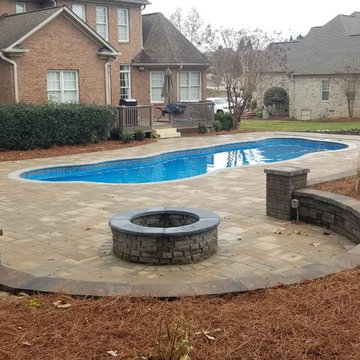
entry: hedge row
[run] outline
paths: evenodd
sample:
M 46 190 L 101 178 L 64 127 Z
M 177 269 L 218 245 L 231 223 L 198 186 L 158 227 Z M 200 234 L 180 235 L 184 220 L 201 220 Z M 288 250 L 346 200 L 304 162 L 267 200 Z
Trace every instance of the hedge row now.
M 115 122 L 116 113 L 115 108 L 105 106 L 89 105 L 67 104 L 28 105 L 22 104 L 15 105 L 0 105 L 0 150 L 10 149 L 15 149 L 24 150 L 38 148 L 48 148 L 54 145 L 67 145 L 93 143 L 106 139 L 111 125 Z

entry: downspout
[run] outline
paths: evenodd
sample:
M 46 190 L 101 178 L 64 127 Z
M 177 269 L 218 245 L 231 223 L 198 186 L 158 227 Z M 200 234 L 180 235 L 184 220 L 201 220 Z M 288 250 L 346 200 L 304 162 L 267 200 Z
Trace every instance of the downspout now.
M 111 66 L 111 62 L 116 58 L 110 56 L 105 64 L 105 99 L 106 105 L 111 105 L 112 96 L 111 95 L 111 86 L 110 73 L 109 69 Z
M 9 63 L 13 66 L 13 72 L 14 90 L 14 95 L 16 105 L 18 102 L 19 104 L 19 98 L 18 83 L 18 79 L 17 64 L 16 62 L 8 58 L 0 51 L 0 58 Z

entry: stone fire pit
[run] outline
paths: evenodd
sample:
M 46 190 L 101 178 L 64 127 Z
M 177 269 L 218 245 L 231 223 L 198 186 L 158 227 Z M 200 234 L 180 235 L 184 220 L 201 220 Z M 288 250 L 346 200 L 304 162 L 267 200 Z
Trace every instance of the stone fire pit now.
M 109 223 L 113 234 L 113 253 L 121 259 L 132 262 L 159 265 L 196 263 L 209 257 L 215 253 L 217 249 L 218 227 L 220 220 L 217 215 L 203 210 L 168 206 L 166 207 L 158 207 L 135 210 L 118 214 L 111 219 Z

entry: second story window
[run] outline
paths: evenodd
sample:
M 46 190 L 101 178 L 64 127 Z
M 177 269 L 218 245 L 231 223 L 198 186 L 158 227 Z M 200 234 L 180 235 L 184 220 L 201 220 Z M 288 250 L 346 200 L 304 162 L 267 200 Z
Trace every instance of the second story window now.
M 108 40 L 108 25 L 107 8 L 98 6 L 96 8 L 96 32 L 106 40 Z
M 72 5 L 72 11 L 84 21 L 86 21 L 86 18 L 85 5 L 81 4 L 77 4 L 75 3 L 73 4 Z
M 327 79 L 326 81 L 322 81 L 322 100 L 324 101 L 329 100 L 329 93 L 330 87 L 329 82 Z
M 22 13 L 26 12 L 26 3 L 24 2 L 16 2 L 16 13 Z
M 117 11 L 118 23 L 118 38 L 119 42 L 128 42 L 129 40 L 129 26 L 128 9 L 123 9 L 119 8 Z

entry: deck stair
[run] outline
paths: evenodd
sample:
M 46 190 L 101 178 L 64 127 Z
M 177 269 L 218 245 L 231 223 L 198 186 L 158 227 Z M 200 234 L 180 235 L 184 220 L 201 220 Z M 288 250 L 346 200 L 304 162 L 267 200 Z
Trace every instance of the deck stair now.
M 166 138 L 174 138 L 181 137 L 180 131 L 179 133 L 176 128 L 170 127 L 162 128 L 157 128 L 153 130 L 153 134 L 155 138 L 163 139 Z

